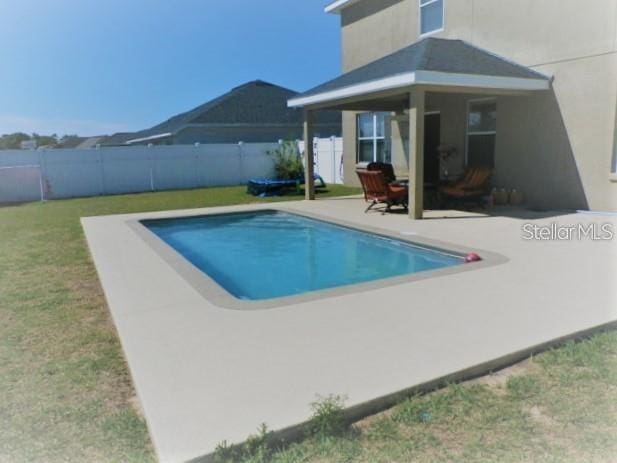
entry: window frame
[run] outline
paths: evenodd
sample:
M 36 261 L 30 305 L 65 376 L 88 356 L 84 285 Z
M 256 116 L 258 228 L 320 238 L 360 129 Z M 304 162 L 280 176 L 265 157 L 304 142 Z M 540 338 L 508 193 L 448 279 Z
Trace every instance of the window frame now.
M 496 97 L 489 97 L 485 98 L 476 98 L 467 100 L 466 104 L 465 123 L 465 155 L 464 162 L 466 168 L 469 164 L 469 144 L 470 136 L 480 136 L 493 135 L 495 138 L 495 150 L 496 152 L 496 143 L 498 128 L 497 126 L 498 122 L 498 101 Z M 472 105 L 476 103 L 487 103 L 492 101 L 495 105 L 496 120 L 495 121 L 495 130 L 491 131 L 469 131 L 469 116 Z M 493 156 L 496 154 L 494 151 Z
M 613 149 L 611 161 L 611 166 L 609 174 L 609 180 L 612 182 L 617 182 L 617 111 L 615 117 L 614 131 L 613 138 Z
M 360 141 L 372 141 L 373 151 L 373 158 L 371 162 L 377 162 L 378 141 L 383 140 L 385 145 L 386 136 L 385 129 L 385 113 L 377 112 L 364 112 L 356 114 L 356 163 L 365 162 L 359 160 L 360 150 Z M 360 117 L 368 114 L 372 115 L 373 123 L 373 132 L 371 137 L 360 137 Z M 379 114 L 384 114 L 384 133 L 380 136 L 377 135 L 378 131 L 378 120 Z
M 431 5 L 441 0 L 418 0 L 418 33 L 420 38 L 422 38 L 444 31 L 446 18 L 445 17 L 445 10 L 446 0 L 442 0 L 442 23 L 440 28 L 436 29 L 426 32 L 422 33 L 422 9 L 427 6 Z M 425 1 L 425 3 L 421 2 Z

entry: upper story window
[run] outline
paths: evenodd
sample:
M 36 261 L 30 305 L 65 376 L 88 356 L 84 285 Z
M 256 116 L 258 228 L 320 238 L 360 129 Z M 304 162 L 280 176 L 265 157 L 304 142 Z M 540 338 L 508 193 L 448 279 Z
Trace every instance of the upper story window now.
M 424 35 L 443 30 L 444 26 L 444 4 L 445 0 L 419 0 L 420 35 Z

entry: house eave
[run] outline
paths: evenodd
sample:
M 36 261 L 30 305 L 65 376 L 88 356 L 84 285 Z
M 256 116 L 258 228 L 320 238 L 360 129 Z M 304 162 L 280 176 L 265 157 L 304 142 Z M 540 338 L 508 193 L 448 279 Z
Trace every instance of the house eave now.
M 170 132 L 171 133 L 166 133 L 158 134 L 146 137 L 133 139 L 129 140 L 126 141 L 125 144 L 131 144 L 149 141 L 170 137 L 174 134 Z
M 338 14 L 345 8 L 359 2 L 360 0 L 336 0 L 327 5 L 324 9 L 325 13 Z
M 376 94 L 382 92 L 398 89 L 404 89 L 416 85 L 420 85 L 446 89 L 450 87 L 474 89 L 485 89 L 499 91 L 526 92 L 548 90 L 550 86 L 550 81 L 546 79 L 521 78 L 471 74 L 462 74 L 419 70 L 414 72 L 404 73 L 376 80 L 369 81 L 311 95 L 297 97 L 288 101 L 288 106 L 293 108 L 327 104 L 350 98 Z

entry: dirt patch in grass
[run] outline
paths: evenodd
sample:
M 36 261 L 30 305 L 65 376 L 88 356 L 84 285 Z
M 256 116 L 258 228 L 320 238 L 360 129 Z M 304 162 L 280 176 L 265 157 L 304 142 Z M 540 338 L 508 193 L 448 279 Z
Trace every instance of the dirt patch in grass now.
M 468 382 L 470 384 L 478 384 L 485 385 L 493 390 L 497 393 L 506 393 L 506 386 L 510 378 L 527 374 L 533 368 L 532 359 L 528 359 L 523 361 L 481 377 L 475 379 Z
M 553 427 L 554 426 L 558 426 L 558 423 L 550 416 L 541 407 L 537 405 L 532 405 L 528 410 L 530 417 L 535 421 L 545 426 Z
M 144 416 L 144 412 L 140 401 L 136 394 L 134 395 L 129 398 L 129 402 L 134 412 L 138 415 L 143 418 Z

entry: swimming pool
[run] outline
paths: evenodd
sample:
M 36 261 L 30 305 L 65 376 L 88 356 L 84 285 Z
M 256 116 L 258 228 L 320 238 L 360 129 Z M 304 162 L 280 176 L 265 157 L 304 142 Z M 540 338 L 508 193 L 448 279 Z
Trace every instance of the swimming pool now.
M 244 300 L 263 300 L 302 294 L 314 291 L 373 281 L 458 265 L 464 262 L 463 257 L 331 223 L 290 213 L 269 210 L 263 211 L 166 219 L 144 220 L 142 224 L 234 297 Z

